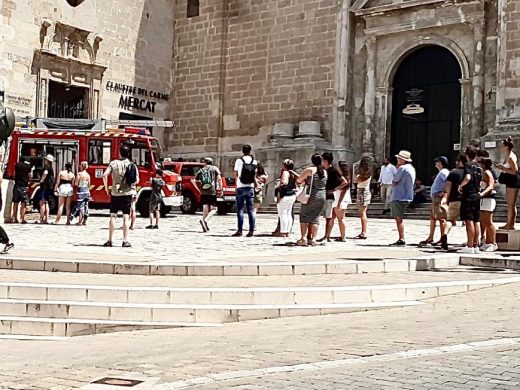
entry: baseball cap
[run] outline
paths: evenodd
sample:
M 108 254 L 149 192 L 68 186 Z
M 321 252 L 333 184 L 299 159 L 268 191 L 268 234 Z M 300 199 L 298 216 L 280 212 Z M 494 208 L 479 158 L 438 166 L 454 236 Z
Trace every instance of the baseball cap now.
M 443 166 L 447 167 L 449 164 L 448 160 L 446 156 L 440 156 L 436 158 L 435 157 L 434 162 L 440 162 L 444 165 Z

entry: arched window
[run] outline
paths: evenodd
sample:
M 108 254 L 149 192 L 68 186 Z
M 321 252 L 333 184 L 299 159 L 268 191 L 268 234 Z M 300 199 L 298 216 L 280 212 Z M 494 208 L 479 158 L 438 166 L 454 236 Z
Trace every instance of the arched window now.
M 200 9 L 199 4 L 199 0 L 187 0 L 187 17 L 190 18 L 194 17 L 199 16 Z

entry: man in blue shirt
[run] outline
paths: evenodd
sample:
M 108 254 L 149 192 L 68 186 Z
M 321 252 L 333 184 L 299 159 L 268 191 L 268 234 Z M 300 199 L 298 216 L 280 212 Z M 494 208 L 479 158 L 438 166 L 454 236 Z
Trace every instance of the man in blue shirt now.
M 403 219 L 406 208 L 412 202 L 414 194 L 413 188 L 416 176 L 415 168 L 411 164 L 412 160 L 410 151 L 402 150 L 396 155 L 398 168 L 393 183 L 393 189 L 390 202 L 391 210 L 391 216 L 395 219 L 399 235 L 399 239 L 390 246 L 405 246 L 406 244 L 404 238 L 404 224 Z
M 439 171 L 435 178 L 433 185 L 432 185 L 430 194 L 432 202 L 430 217 L 430 231 L 427 239 L 419 243 L 419 248 L 429 244 L 433 244 L 436 221 L 439 221 L 441 234 L 443 233 L 447 217 L 447 208 L 441 207 L 441 202 L 444 194 L 444 190 L 447 178 L 450 172 L 447 168 L 449 166 L 447 157 L 443 156 L 439 156 L 434 161 L 436 169 Z

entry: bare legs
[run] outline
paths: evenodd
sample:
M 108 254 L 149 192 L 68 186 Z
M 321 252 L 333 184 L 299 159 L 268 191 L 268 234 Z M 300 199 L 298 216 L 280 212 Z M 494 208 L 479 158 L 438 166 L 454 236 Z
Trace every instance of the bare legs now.
M 404 241 L 404 225 L 403 218 L 399 217 L 396 217 L 395 219 L 399 237 L 399 241 L 400 240 Z
M 512 188 L 507 188 L 506 191 L 507 213 L 507 223 L 500 229 L 514 229 L 516 221 L 517 215 L 517 202 L 519 191 L 520 189 Z
M 337 218 L 340 231 L 340 239 L 341 241 L 345 240 L 346 232 L 345 211 L 346 210 L 343 210 L 338 207 L 337 207 L 335 208 L 334 209 L 334 216 Z
M 493 223 L 493 213 L 491 212 L 486 211 L 482 211 L 480 212 L 481 222 L 481 227 L 485 232 L 485 238 L 486 244 L 496 244 L 496 229 Z
M 360 236 L 365 237 L 367 236 L 367 225 L 368 221 L 367 216 L 367 210 L 368 206 L 358 206 L 358 215 L 361 221 L 361 232 Z
M 476 223 L 472 221 L 468 220 L 467 220 L 463 222 L 465 222 L 467 237 L 467 247 L 472 248 L 477 247 L 478 245 L 479 229 Z

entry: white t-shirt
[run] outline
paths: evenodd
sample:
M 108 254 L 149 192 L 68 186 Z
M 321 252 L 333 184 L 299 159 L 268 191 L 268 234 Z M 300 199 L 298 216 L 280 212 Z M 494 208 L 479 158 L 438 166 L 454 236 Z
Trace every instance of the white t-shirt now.
M 238 176 L 237 184 L 237 188 L 241 188 L 254 187 L 254 183 L 248 184 L 244 184 L 240 181 L 240 177 L 242 170 L 243 163 L 242 158 L 240 158 L 235 161 L 234 170 L 235 171 L 237 172 Z M 256 165 L 258 164 L 256 160 L 253 160 L 253 157 L 249 156 L 244 156 L 243 158 L 245 162 L 249 164 L 252 160 L 252 163 Z
M 387 185 L 392 185 L 394 179 L 397 172 L 397 170 L 395 166 L 391 164 L 386 165 L 388 166 L 383 165 L 380 172 L 379 183 Z

